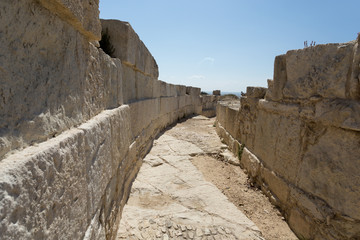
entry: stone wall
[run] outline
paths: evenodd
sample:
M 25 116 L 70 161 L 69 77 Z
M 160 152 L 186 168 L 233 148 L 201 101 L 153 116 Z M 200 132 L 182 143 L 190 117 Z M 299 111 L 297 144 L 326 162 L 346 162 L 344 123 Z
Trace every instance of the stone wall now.
M 101 25 L 98 15 L 98 1 L 32 0 L 0 1 L 0 45 L 0 139 L 0 230 L 2 239 L 113 239 L 123 208 L 128 196 L 130 188 L 145 155 L 159 132 L 179 119 L 201 111 L 200 88 L 168 84 L 158 80 L 158 69 L 154 59 L 128 23 L 117 21 L 101 21 L 111 35 L 111 39 L 116 49 L 116 58 L 111 58 L 98 47 L 101 34 Z
M 220 95 L 201 95 L 202 111 L 201 115 L 208 117 L 212 117 L 216 116 L 216 109 L 217 103 L 220 99 Z
M 246 169 L 250 177 L 269 197 L 274 204 L 280 207 L 290 226 L 301 239 L 360 239 L 360 168 L 360 127 L 359 40 L 343 44 L 330 44 L 291 51 L 275 58 L 274 80 L 268 80 L 268 89 L 258 88 L 248 88 L 246 96 L 241 98 L 241 107 L 235 108 L 219 103 L 217 109 L 217 131 L 234 153 L 239 156 L 242 167 Z

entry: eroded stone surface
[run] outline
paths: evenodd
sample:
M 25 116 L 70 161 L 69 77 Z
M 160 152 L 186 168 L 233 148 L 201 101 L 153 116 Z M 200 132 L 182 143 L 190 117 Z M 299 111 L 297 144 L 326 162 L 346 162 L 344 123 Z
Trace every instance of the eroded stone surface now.
M 201 173 L 191 162 L 191 156 L 201 154 L 212 153 L 220 150 L 221 143 L 214 132 L 200 132 L 194 133 L 178 124 L 158 138 L 149 154 L 145 157 L 143 165 L 133 185 L 128 203 L 124 208 L 117 239 L 249 239 L 262 239 L 259 229 L 236 208 L 215 186 L 204 179 Z M 205 121 L 205 117 L 196 117 L 190 120 L 185 124 L 190 124 L 199 121 Z

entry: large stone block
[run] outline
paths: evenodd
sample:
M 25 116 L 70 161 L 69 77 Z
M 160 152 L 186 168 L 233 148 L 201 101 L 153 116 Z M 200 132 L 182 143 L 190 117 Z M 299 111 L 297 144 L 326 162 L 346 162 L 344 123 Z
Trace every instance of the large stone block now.
M 309 125 L 305 134 L 304 142 L 306 150 L 301 163 L 297 180 L 297 186 L 305 191 L 310 193 L 324 200 L 336 211 L 358 220 L 360 219 L 360 210 L 357 206 L 360 201 L 360 178 L 358 173 L 360 164 L 359 154 L 360 154 L 360 132 L 343 130 L 338 128 L 331 127 L 327 128 L 323 128 Z
M 199 88 L 187 86 L 186 89 L 186 94 L 194 96 L 199 96 L 201 92 L 201 89 Z
M 101 19 L 102 31 L 108 34 L 110 38 L 109 41 L 113 46 L 115 50 L 114 51 L 113 56 L 120 59 L 124 63 L 128 64 L 139 71 L 156 79 L 158 78 L 158 67 L 153 57 L 139 37 L 128 22 L 125 22 L 117 20 L 105 20 Z
M 260 166 L 261 164 L 259 159 L 246 148 L 244 146 L 243 151 L 241 156 L 240 163 L 242 168 L 246 169 L 251 178 L 255 179 L 257 177 L 260 175 Z
M 108 34 L 110 43 L 114 46 L 114 51 L 113 55 L 121 60 L 121 61 L 133 66 L 136 66 L 136 58 L 138 54 L 139 49 L 138 48 L 140 44 L 140 40 L 138 36 L 132 28 L 130 23 L 117 20 L 107 20 L 101 19 L 102 30 L 103 34 L 106 33 Z
M 200 95 L 191 95 L 191 105 L 193 105 L 197 107 L 202 107 L 202 105 Z
M 165 114 L 172 113 L 178 110 L 179 106 L 179 102 L 178 97 L 164 97 L 160 98 L 160 113 L 161 115 Z
M 239 115 L 239 110 L 237 109 L 229 108 L 229 106 L 226 110 L 226 118 L 225 125 L 223 125 L 227 131 L 231 134 L 233 138 L 237 139 L 239 134 L 239 118 L 238 113 Z
M 301 161 L 302 145 L 301 129 L 302 123 L 296 116 L 290 117 L 283 116 L 273 113 L 269 113 L 260 109 L 256 123 L 255 144 L 253 152 L 259 157 L 267 168 L 275 172 L 286 180 L 293 182 L 295 181 L 297 174 L 297 170 Z
M 35 1 L 20 0 L 16 2 L 2 1 L 0 5 L 0 15 L 2 26 L 9 33 L 6 37 L 0 38 L 0 42 L 4 47 L 0 49 L 0 61 L 1 69 L 0 93 L 2 97 L 0 103 L 0 128 L 3 129 L 1 136 L 0 158 L 13 149 L 24 147 L 30 144 L 41 142 L 89 119 L 108 107 L 116 107 L 122 104 L 121 83 L 121 68 L 118 60 L 113 60 L 90 43 L 88 39 L 58 17 Z
M 112 59 L 107 55 L 102 52 L 102 50 L 99 50 L 99 55 L 98 59 L 100 60 L 100 68 L 96 71 L 101 73 L 99 77 L 100 82 L 102 81 L 104 84 L 104 98 L 105 96 L 104 103 L 106 108 L 114 108 L 119 106 L 123 104 L 123 88 L 122 90 L 123 84 L 122 77 L 123 73 L 121 61 L 118 59 Z
M 250 98 L 264 98 L 266 93 L 267 88 L 261 87 L 247 87 L 246 96 Z
M 157 80 L 154 79 L 153 84 L 153 98 L 157 98 L 161 97 L 161 81 Z
M 288 198 L 290 190 L 290 188 L 288 184 L 284 180 L 277 176 L 275 172 L 271 171 L 270 171 L 266 168 L 262 168 L 262 170 L 261 175 L 263 179 L 272 193 L 278 198 L 280 202 L 279 205 L 286 206 L 288 203 Z
M 154 81 L 152 78 L 145 75 L 139 72 L 136 72 L 136 85 L 135 83 L 136 91 L 136 96 L 137 100 L 148 99 L 153 97 L 154 89 L 153 91 L 154 83 L 155 79 Z
M 171 95 L 170 85 L 167 83 L 163 81 L 159 81 L 160 85 L 160 96 L 163 97 L 170 97 Z
M 177 85 L 172 84 L 168 84 L 169 92 L 170 90 L 169 95 L 171 97 L 176 97 L 177 95 Z
M 221 91 L 219 90 L 213 90 L 213 95 L 218 96 L 222 95 L 221 94 Z
M 0 188 L 0 211 L 1 217 L 0 228 L 2 239 L 52 239 L 61 237 L 74 239 L 80 238 L 85 231 L 87 226 L 90 222 L 88 209 L 86 169 L 84 160 L 79 157 L 78 152 L 81 152 L 83 137 L 82 131 L 77 129 L 73 129 L 47 142 L 39 144 L 38 146 L 28 148 L 1 161 Z
M 320 122 L 324 125 L 330 126 L 334 126 L 349 130 L 360 131 L 360 101 L 337 99 L 331 100 L 326 100 L 316 103 L 315 111 L 315 115 L 314 117 L 316 121 Z
M 289 205 L 292 207 L 296 206 L 300 208 L 306 215 L 311 216 L 311 218 L 315 221 L 323 222 L 327 221 L 326 218 L 331 215 L 331 209 L 329 209 L 328 205 L 320 199 L 315 198 L 314 196 L 307 193 L 297 188 L 292 185 L 286 185 L 287 189 L 290 189 L 289 194 L 289 198 L 287 204 L 285 201 L 285 205 Z M 277 186 L 281 188 L 282 185 Z
M 227 109 L 226 105 L 225 105 L 220 102 L 218 102 L 216 109 L 216 111 L 217 121 L 220 122 L 221 125 L 225 126 L 226 116 L 226 107 Z
M 285 85 L 287 81 L 286 59 L 286 55 L 280 55 L 275 57 L 274 66 L 274 75 L 273 80 L 268 80 L 268 90 L 266 94 L 266 98 L 267 100 L 280 101 L 283 97 L 283 90 Z
M 111 159 L 111 148 L 119 139 L 115 136 L 120 132 L 119 137 L 126 138 L 130 135 L 123 131 L 129 131 L 129 114 L 126 114 L 126 108 L 108 111 L 76 129 L 72 130 L 36 147 L 32 147 L 20 153 L 2 161 L 1 176 L 1 190 L 3 195 L 2 202 L 2 211 L 5 215 L 1 218 L 2 234 L 4 238 L 8 237 L 51 238 L 63 237 L 70 238 L 80 238 L 94 213 L 99 211 L 103 192 L 119 163 L 120 158 Z M 121 143 L 120 157 L 127 146 L 128 140 Z M 11 223 L 5 223 L 7 218 Z M 115 130 L 115 135 L 111 133 Z
M 186 103 L 187 96 L 183 95 L 185 96 L 182 96 L 178 97 L 179 105 L 179 109 L 180 109 L 184 108 L 187 104 Z
M 99 18 L 99 0 L 82 1 L 80 0 L 39 0 L 40 3 L 52 13 L 56 15 L 69 24 L 86 37 L 91 41 L 93 40 L 98 41 L 101 39 L 101 24 Z
M 320 96 L 326 98 L 347 98 L 347 85 L 349 72 L 351 72 L 351 64 L 353 56 L 354 42 L 351 42 L 343 44 L 332 44 L 320 45 L 299 50 L 293 50 L 286 53 L 286 68 L 287 80 L 283 90 L 284 97 L 289 98 L 295 98 L 306 99 L 315 96 Z
M 176 85 L 176 88 L 177 96 L 185 96 L 186 94 L 186 86 L 180 85 Z
M 300 237 L 303 239 L 312 239 L 312 228 L 311 224 L 307 221 L 306 222 L 305 216 L 300 210 L 296 209 L 292 209 L 290 215 L 289 220 L 289 224 L 294 232 Z
M 77 95 L 81 95 L 84 94 L 85 105 L 82 110 L 84 115 L 90 111 L 89 118 L 94 116 L 106 108 L 114 108 L 119 106 L 123 102 L 122 87 L 122 77 L 123 73 L 121 63 L 119 59 L 112 59 L 100 49 L 90 44 L 90 54 L 87 65 L 86 77 L 86 81 L 82 83 L 84 85 L 77 88 Z M 82 86 L 85 89 L 81 89 Z
M 134 102 L 130 104 L 131 119 L 133 119 L 131 126 L 133 138 L 134 139 L 146 128 L 148 127 L 152 120 L 156 119 L 157 117 L 160 113 L 160 100 L 158 99 L 148 99 L 146 100 L 145 100 Z
M 123 73 L 122 78 L 122 83 L 123 81 L 122 87 L 123 93 L 122 91 L 123 97 L 124 104 L 125 103 L 130 103 L 136 100 L 136 94 L 137 96 L 136 87 L 136 73 L 132 68 L 125 64 L 122 64 Z

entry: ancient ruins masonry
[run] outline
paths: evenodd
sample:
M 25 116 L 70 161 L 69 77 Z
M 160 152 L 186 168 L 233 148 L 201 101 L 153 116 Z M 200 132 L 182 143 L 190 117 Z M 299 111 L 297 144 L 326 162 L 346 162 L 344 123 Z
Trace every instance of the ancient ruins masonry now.
M 233 152 L 238 155 L 241 147 L 245 145 L 241 155 L 241 166 L 246 169 L 250 177 L 269 197 L 274 204 L 280 207 L 291 228 L 300 238 L 311 239 L 360 239 L 360 177 L 359 173 L 360 159 L 360 128 L 359 39 L 348 43 L 320 45 L 299 50 L 293 50 L 275 58 L 274 80 L 268 80 L 268 89 L 249 87 L 245 96 L 241 97 L 239 106 L 219 102 L 217 109 L 217 131 Z
M 99 20 L 98 0 L 80 1 L 51 0 L 47 1 L 20 0 L 16 1 L 1 1 L 0 6 L 0 22 L 4 31 L 0 41 L 3 46 L 0 50 L 0 188 L 0 230 L 2 239 L 111 239 L 115 236 L 122 209 L 128 197 L 130 189 L 144 157 L 152 145 L 152 141 L 163 129 L 184 117 L 203 112 L 199 88 L 168 84 L 158 80 L 158 68 L 155 60 L 129 23 L 113 20 Z M 115 50 L 113 59 L 100 48 L 101 30 L 106 28 Z

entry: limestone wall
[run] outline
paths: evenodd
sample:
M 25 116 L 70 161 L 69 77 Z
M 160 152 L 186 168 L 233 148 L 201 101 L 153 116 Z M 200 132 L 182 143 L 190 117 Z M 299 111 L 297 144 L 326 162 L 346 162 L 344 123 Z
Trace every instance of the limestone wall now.
M 111 58 L 98 47 L 101 33 L 100 21 L 98 17 L 98 1 L 71 1 L 55 0 L 49 1 L 19 0 L 19 1 L 0 1 L 0 44 L 0 130 L 0 225 L 1 239 L 113 239 L 121 215 L 121 211 L 127 199 L 131 185 L 142 162 L 142 158 L 150 148 L 153 140 L 159 132 L 182 117 L 201 112 L 200 88 L 168 84 L 158 80 L 158 69 L 154 59 L 128 23 L 118 21 L 102 22 L 109 30 L 113 42 L 117 49 L 116 58 Z
M 280 207 L 290 226 L 300 238 L 311 239 L 360 239 L 360 177 L 359 173 L 360 159 L 360 127 L 359 40 L 343 44 L 328 44 L 288 52 L 275 58 L 274 80 L 268 80 L 269 88 L 248 88 L 246 96 L 241 98 L 241 108 L 233 108 L 220 103 L 217 108 L 217 131 L 234 153 L 239 155 L 242 167 L 246 169 L 251 179 L 258 184 L 276 205 Z
M 202 95 L 201 98 L 202 108 L 202 112 L 201 114 L 207 117 L 212 117 L 216 116 L 216 109 L 217 103 L 220 99 L 220 95 Z

